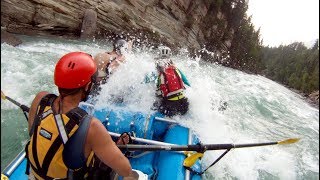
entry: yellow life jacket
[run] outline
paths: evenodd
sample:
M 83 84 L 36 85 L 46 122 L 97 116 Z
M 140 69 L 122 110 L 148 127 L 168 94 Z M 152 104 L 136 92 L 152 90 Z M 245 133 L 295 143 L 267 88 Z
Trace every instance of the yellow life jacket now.
M 82 179 L 88 175 L 87 172 L 94 154 L 91 152 L 88 158 L 85 158 L 84 151 L 84 147 L 87 131 L 92 117 L 88 115 L 85 111 L 79 108 L 75 108 L 64 114 L 54 114 L 52 108 L 52 104 L 57 95 L 49 94 L 42 99 L 41 101 L 31 129 L 29 135 L 32 137 L 26 147 L 27 160 L 36 179 L 55 179 L 53 178 L 62 179 Z M 25 173 L 29 173 L 27 169 Z

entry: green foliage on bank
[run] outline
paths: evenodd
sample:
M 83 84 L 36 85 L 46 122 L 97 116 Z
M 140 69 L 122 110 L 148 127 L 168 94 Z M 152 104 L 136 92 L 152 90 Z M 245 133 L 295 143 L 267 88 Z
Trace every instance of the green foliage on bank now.
M 319 49 L 317 41 L 312 48 L 307 48 L 302 42 L 296 42 L 289 45 L 276 47 L 263 47 L 260 35 L 260 29 L 256 31 L 254 26 L 251 21 L 251 17 L 248 17 L 246 13 L 248 9 L 248 1 L 242 0 L 216 0 L 209 6 L 209 12 L 203 23 L 203 29 L 217 28 L 208 32 L 206 48 L 210 52 L 214 52 L 218 49 L 220 56 L 211 56 L 213 55 L 204 56 L 207 61 L 217 62 L 226 66 L 244 71 L 249 73 L 262 74 L 270 79 L 278 82 L 305 93 L 310 93 L 319 89 Z M 224 51 L 226 41 L 232 38 L 231 46 L 227 48 L 229 52 Z M 217 12 L 224 11 L 224 18 L 218 18 Z
M 262 53 L 261 55 L 262 42 L 260 39 L 260 30 L 256 31 L 251 21 L 251 17 L 248 17 L 246 13 L 248 9 L 248 1 L 242 0 L 213 0 L 208 9 L 208 12 L 201 25 L 201 29 L 206 30 L 204 34 L 206 41 L 205 46 L 208 51 L 213 53 L 214 55 L 201 54 L 204 59 L 211 62 L 217 62 L 229 67 L 252 73 L 258 73 L 264 69 L 264 65 L 262 62 Z
M 247 18 L 249 19 L 244 19 L 241 23 L 239 27 L 235 32 L 235 34 L 234 39 L 230 48 L 230 54 L 231 60 L 230 67 L 231 67 L 242 70 L 248 72 L 257 73 L 261 72 L 264 67 L 264 65 L 262 62 L 262 56 L 261 51 L 262 47 L 262 43 L 260 40 L 260 30 L 256 31 L 255 32 L 254 27 L 251 21 L 251 17 Z
M 263 55 L 263 61 L 266 67 L 266 68 L 263 72 L 267 77 L 271 79 L 279 82 L 293 88 L 301 91 L 305 93 L 311 93 L 312 91 L 319 90 L 319 52 L 318 39 L 312 48 L 307 48 L 304 44 L 300 42 L 296 42 L 289 45 L 276 47 L 264 47 L 261 52 Z

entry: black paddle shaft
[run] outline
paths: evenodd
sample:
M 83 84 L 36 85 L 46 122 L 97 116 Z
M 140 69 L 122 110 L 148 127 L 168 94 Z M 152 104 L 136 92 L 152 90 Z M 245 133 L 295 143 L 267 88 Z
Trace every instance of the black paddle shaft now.
M 18 106 L 25 112 L 29 112 L 30 108 L 29 110 L 29 107 L 26 106 L 22 104 L 21 104 L 13 99 L 7 96 L 6 95 L 6 99 L 7 99 L 13 103 Z
M 266 142 L 268 143 L 264 143 L 234 144 L 209 144 L 205 145 L 201 144 L 193 145 L 137 145 L 133 144 L 121 145 L 117 145 L 119 149 L 124 150 L 135 151 L 139 150 L 148 151 L 159 151 L 163 150 L 168 151 L 191 151 L 204 152 L 207 150 L 219 150 L 236 148 L 253 147 L 259 146 L 274 145 L 279 143 L 277 142 Z

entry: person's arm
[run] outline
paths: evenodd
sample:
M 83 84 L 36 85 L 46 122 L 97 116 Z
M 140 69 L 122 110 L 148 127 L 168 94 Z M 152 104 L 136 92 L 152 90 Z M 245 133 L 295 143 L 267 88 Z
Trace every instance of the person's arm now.
M 33 123 L 35 116 L 37 112 L 37 109 L 41 100 L 45 95 L 49 94 L 49 93 L 45 91 L 42 91 L 38 93 L 35 97 L 30 107 L 28 118 L 28 131 L 30 131 L 30 129 Z
M 129 176 L 132 170 L 131 166 L 128 159 L 125 157 L 112 139 L 108 132 L 101 122 L 95 118 L 92 119 L 88 133 L 87 141 L 92 150 L 103 163 L 107 165 L 120 175 L 123 176 Z
M 190 87 L 191 87 L 190 83 L 189 82 L 184 74 L 181 70 L 177 68 L 179 72 L 184 83 L 185 84 Z

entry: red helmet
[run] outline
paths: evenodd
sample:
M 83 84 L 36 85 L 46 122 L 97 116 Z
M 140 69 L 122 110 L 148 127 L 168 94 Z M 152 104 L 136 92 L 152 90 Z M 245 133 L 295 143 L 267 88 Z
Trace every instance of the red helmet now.
M 84 86 L 91 81 L 95 74 L 97 70 L 96 64 L 95 63 L 93 59 L 89 54 L 82 52 L 72 52 L 63 56 L 57 63 L 55 67 L 54 77 L 54 81 L 56 85 L 60 88 L 69 89 L 79 88 Z

